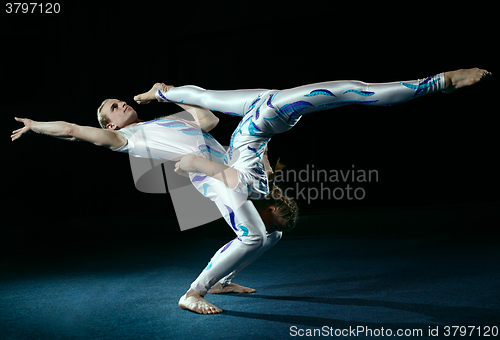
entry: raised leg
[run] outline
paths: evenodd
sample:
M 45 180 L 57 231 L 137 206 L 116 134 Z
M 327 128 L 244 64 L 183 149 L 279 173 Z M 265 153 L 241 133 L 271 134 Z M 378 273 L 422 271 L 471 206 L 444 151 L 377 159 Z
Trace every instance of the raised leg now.
M 298 116 L 321 110 L 356 104 L 361 105 L 388 106 L 403 103 L 424 95 L 437 92 L 445 89 L 445 77 L 443 73 L 423 79 L 385 83 L 379 83 L 371 84 L 358 81 L 337 81 L 314 84 L 299 87 L 279 92 L 272 101 L 273 105 L 278 106 L 278 110 L 283 114 L 287 115 L 291 121 Z
M 253 123 L 258 127 L 258 133 L 264 136 L 275 133 L 285 132 L 295 125 L 301 116 L 318 111 L 354 104 L 380 106 L 390 106 L 406 102 L 425 95 L 442 91 L 448 93 L 460 88 L 474 84 L 491 75 L 488 71 L 476 69 L 462 70 L 441 73 L 424 79 L 386 83 L 369 84 L 359 81 L 336 81 L 313 84 L 285 90 L 267 93 L 262 103 L 259 103 Z

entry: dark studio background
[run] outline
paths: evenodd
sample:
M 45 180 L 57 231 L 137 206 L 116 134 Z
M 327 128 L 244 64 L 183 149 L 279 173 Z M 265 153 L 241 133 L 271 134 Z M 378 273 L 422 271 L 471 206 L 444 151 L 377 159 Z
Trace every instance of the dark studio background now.
M 33 134 L 11 144 L 10 132 L 22 126 L 12 117 L 25 117 L 41 121 L 62 120 L 79 124 L 97 126 L 96 109 L 104 98 L 120 98 L 132 103 L 134 95 L 146 91 L 156 82 L 178 85 L 194 84 L 210 89 L 267 88 L 280 89 L 329 80 L 359 79 L 370 83 L 421 78 L 443 71 L 474 67 L 486 68 L 496 74 L 497 51 L 493 7 L 476 14 L 468 7 L 442 8 L 412 4 L 396 8 L 377 3 L 366 7 L 356 1 L 340 6 L 335 1 L 325 5 L 306 3 L 286 8 L 273 4 L 240 3 L 216 4 L 211 2 L 200 6 L 180 4 L 141 8 L 141 4 L 62 4 L 60 14 L 2 14 L 1 93 L 3 123 L 4 177 L 4 196 L 1 247 L 5 255 L 36 254 L 55 250 L 63 253 L 71 249 L 108 241 L 231 234 L 222 220 L 185 232 L 179 231 L 169 195 L 142 194 L 135 189 L 127 155 L 108 151 L 85 143 L 71 143 Z M 498 87 L 493 78 L 482 84 L 450 95 L 437 94 L 391 108 L 350 106 L 306 116 L 292 131 L 274 137 L 270 144 L 271 162 L 279 156 L 288 168 L 298 171 L 312 164 L 318 169 L 377 169 L 380 182 L 364 185 L 367 197 L 361 201 L 299 201 L 304 218 L 292 234 L 407 233 L 450 233 L 470 237 L 492 233 L 498 224 L 498 140 L 497 109 L 491 106 L 495 101 Z M 173 105 L 153 103 L 147 106 L 133 105 L 144 120 L 176 112 Z M 238 123 L 238 118 L 218 114 L 222 121 L 212 134 L 226 146 L 231 133 Z

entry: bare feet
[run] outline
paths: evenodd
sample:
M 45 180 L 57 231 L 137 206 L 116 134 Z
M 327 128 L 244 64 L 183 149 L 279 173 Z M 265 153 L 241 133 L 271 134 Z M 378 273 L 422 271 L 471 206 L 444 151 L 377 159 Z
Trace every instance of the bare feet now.
M 240 285 L 232 283 L 228 285 L 223 285 L 219 282 L 217 282 L 209 291 L 209 293 L 213 294 L 232 293 L 252 293 L 256 292 L 256 290 L 252 288 L 244 287 Z
M 183 309 L 192 311 L 196 313 L 203 314 L 218 314 L 224 311 L 205 300 L 203 296 L 192 289 L 189 289 L 187 293 L 181 297 L 178 304 Z
M 157 83 L 153 85 L 153 86 L 148 92 L 138 95 L 134 96 L 134 100 L 139 104 L 147 104 L 151 101 L 155 99 L 156 99 L 155 95 L 158 89 L 161 89 L 162 92 L 167 92 L 170 88 L 174 87 L 172 86 L 168 86 L 162 83 Z M 160 99 L 157 100 L 160 101 Z
M 463 87 L 472 85 L 479 82 L 484 79 L 489 77 L 493 74 L 485 70 L 476 68 L 470 69 L 462 69 L 455 71 L 445 72 L 445 90 L 442 91 L 445 93 L 451 93 L 458 89 Z

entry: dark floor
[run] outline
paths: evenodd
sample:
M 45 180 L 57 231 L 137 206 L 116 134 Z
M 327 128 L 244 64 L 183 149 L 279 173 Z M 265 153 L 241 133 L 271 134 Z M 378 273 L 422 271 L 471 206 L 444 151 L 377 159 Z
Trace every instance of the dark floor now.
M 375 335 L 383 329 L 396 335 L 398 330 L 422 330 L 422 338 L 426 338 L 431 328 L 444 338 L 447 326 L 480 326 L 483 334 L 491 326 L 500 326 L 500 243 L 487 236 L 461 237 L 442 235 L 388 236 L 286 237 L 259 260 L 236 277 L 235 282 L 256 288 L 258 293 L 247 295 L 209 295 L 207 299 L 226 311 L 220 315 L 204 316 L 181 310 L 176 303 L 214 253 L 228 238 L 178 239 L 170 242 L 162 239 L 96 246 L 92 249 L 80 249 L 60 255 L 42 255 L 38 258 L 3 260 L 0 287 L 0 334 L 3 339 L 243 339 L 261 338 L 276 339 L 289 338 L 321 328 L 324 335 L 343 331 L 347 338 L 356 338 L 349 330 L 359 329 L 358 338 L 367 337 L 361 328 L 370 329 Z

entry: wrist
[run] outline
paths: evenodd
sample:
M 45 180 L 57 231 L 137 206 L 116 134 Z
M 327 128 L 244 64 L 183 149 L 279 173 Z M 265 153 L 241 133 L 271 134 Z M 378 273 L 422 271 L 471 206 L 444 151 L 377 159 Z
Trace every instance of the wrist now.
M 25 124 L 25 126 L 28 130 L 29 131 L 37 133 L 41 133 L 40 128 L 40 122 L 35 121 L 31 121 L 29 124 Z
M 198 169 L 196 166 L 196 164 L 197 156 L 193 155 L 185 155 L 181 160 L 179 165 L 180 169 L 186 172 L 191 172 L 198 171 Z

